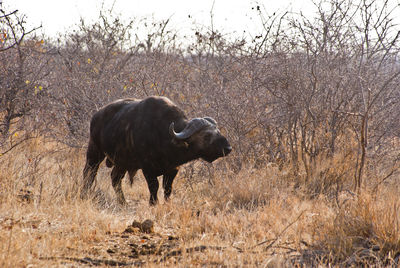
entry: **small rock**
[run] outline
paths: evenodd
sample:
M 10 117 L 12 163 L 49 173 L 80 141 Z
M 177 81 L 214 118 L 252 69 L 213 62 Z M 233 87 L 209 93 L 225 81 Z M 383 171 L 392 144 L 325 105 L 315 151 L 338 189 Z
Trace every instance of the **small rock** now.
M 141 229 L 136 227 L 130 226 L 128 226 L 124 231 L 123 233 L 138 233 L 140 230 Z
M 148 219 L 144 221 L 141 226 L 140 230 L 145 233 L 153 233 L 154 231 L 154 222 L 151 220 Z
M 136 228 L 141 229 L 142 224 L 141 223 L 137 221 L 133 221 L 132 225 L 131 223 L 131 227 L 132 227 Z
M 154 231 L 154 222 L 151 220 L 147 219 L 141 223 L 137 221 L 133 221 L 133 223 L 129 226 L 127 228 L 124 232 L 125 233 L 134 233 L 141 231 L 139 232 L 146 233 L 153 233 Z

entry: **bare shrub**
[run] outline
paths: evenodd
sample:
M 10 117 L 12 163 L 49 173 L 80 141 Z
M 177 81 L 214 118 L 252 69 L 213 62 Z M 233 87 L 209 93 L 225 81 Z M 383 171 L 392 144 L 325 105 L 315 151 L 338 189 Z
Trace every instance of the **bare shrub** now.
M 288 265 L 317 266 L 397 265 L 399 257 L 398 180 L 400 172 L 400 105 L 399 32 L 394 18 L 399 7 L 390 1 L 362 0 L 356 2 L 331 0 L 314 2 L 317 12 L 312 16 L 287 12 L 270 14 L 259 5 L 254 8 L 261 21 L 263 30 L 255 37 L 235 38 L 214 28 L 198 26 L 183 42 L 178 32 L 169 28 L 169 21 L 132 20 L 124 23 L 111 13 L 102 11 L 97 21 L 90 25 L 84 20 L 73 30 L 56 41 L 40 38 L 26 28 L 25 17 L 15 12 L 1 12 L 0 21 L 0 223 L 1 254 L 6 257 L 0 264 L 28 266 L 33 258 L 39 267 L 64 261 L 38 259 L 45 251 L 59 256 L 82 255 L 109 257 L 121 248 L 105 249 L 103 245 L 120 236 L 106 232 L 124 230 L 124 221 L 155 219 L 155 232 L 177 234 L 179 247 L 194 248 L 200 244 L 218 245 L 218 254 L 198 252 L 177 257 L 171 263 L 176 266 L 178 259 L 189 265 L 204 264 L 212 257 L 220 266 L 261 266 L 275 263 L 271 258 L 288 260 Z M 99 198 L 103 203 L 95 207 L 76 199 L 82 171 L 82 161 L 90 117 L 101 106 L 116 99 L 128 97 L 142 98 L 149 95 L 166 95 L 178 104 L 189 117 L 207 115 L 215 118 L 234 149 L 230 157 L 211 166 L 198 161 L 185 166 L 177 179 L 176 193 L 170 202 L 151 209 L 141 201 L 148 191 L 141 175 L 127 191 L 129 209 L 115 207 L 107 191 L 111 188 L 107 168 L 100 168 Z M 24 223 L 40 219 L 39 228 L 25 228 Z M 138 34 L 138 29 L 147 29 L 144 37 Z M 130 247 L 119 258 L 124 259 Z M 102 249 L 91 251 L 95 245 Z M 129 245 L 126 240 L 118 245 Z
M 38 28 L 27 29 L 25 16 L 18 13 L 19 11 L 7 12 L 0 8 L 0 145 L 3 149 L 1 152 L 7 151 L 17 145 L 21 140 L 29 138 L 34 130 L 40 123 L 37 111 L 44 107 L 46 97 L 48 88 L 44 78 L 49 74 L 48 63 L 49 59 L 44 55 L 47 49 L 43 38 L 34 35 L 34 31 Z

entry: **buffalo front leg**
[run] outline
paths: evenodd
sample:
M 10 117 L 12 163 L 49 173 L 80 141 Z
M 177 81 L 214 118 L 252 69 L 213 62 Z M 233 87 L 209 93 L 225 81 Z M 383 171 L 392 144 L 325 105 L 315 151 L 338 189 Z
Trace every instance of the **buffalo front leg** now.
M 121 183 L 124 176 L 126 172 L 126 170 L 116 167 L 114 167 L 111 173 L 112 185 L 117 196 L 117 200 L 120 205 L 124 205 L 127 203 L 126 202 L 122 189 Z
M 178 169 L 176 168 L 168 172 L 163 175 L 163 180 L 164 196 L 165 200 L 168 200 L 170 196 L 172 191 L 172 187 L 173 181 L 178 172 Z
M 137 171 L 138 170 L 133 169 L 135 170 L 129 170 L 128 172 L 130 184 L 131 188 L 132 187 L 134 176 L 136 175 Z
M 81 199 L 86 199 L 89 191 L 91 188 L 95 179 L 100 163 L 102 162 L 105 156 L 102 152 L 98 150 L 96 146 L 90 141 L 89 144 L 87 152 L 87 158 L 85 166 L 83 172 L 83 183 L 80 195 Z
M 159 185 L 159 183 L 156 175 L 152 174 L 152 173 L 147 171 L 143 171 L 148 187 L 150 194 L 150 198 L 149 203 L 150 205 L 154 205 L 157 204 L 158 200 L 157 196 Z

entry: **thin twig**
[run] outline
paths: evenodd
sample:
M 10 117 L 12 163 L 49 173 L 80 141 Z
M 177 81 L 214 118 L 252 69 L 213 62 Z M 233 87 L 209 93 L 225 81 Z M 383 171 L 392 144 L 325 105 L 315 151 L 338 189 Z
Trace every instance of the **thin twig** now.
M 375 185 L 372 191 L 372 192 L 376 192 L 379 185 L 380 185 L 390 177 L 392 176 L 397 169 L 396 167 L 393 167 L 390 172 Z
M 268 249 L 273 246 L 278 239 L 295 223 L 299 220 L 302 215 L 304 214 L 305 210 L 303 210 L 296 218 L 296 219 L 289 224 L 278 234 L 276 238 L 273 239 L 269 239 L 261 242 L 251 247 L 247 248 L 247 250 L 252 249 L 259 246 L 267 243 L 271 241 L 272 240 L 272 242 L 264 249 Z
M 2 13 L 4 14 L 0 16 L 0 18 L 4 18 L 9 16 L 18 12 L 18 10 L 14 10 L 13 12 L 6 14 L 5 15 L 5 11 L 1 10 L 1 14 Z
M 2 156 L 14 149 L 14 148 L 18 146 L 24 142 L 31 139 L 36 138 L 34 137 L 28 137 L 26 138 L 25 138 L 12 145 L 10 148 L 3 152 L 0 152 L 0 156 Z

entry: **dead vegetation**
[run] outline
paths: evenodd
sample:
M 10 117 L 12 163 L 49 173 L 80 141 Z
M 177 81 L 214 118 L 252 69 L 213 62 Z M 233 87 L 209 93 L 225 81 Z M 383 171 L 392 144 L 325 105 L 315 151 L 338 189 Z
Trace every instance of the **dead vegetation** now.
M 109 181 L 109 171 L 103 164 L 100 170 L 97 198 L 91 201 L 82 202 L 78 197 L 84 152 L 60 144 L 41 141 L 28 142 L 16 148 L 14 154 L 1 159 L 1 176 L 0 237 L 3 242 L 0 247 L 2 267 L 21 266 L 66 266 L 70 265 L 87 266 L 167 266 L 208 265 L 225 266 L 248 265 L 253 266 L 332 265 L 349 266 L 367 265 L 384 266 L 397 264 L 400 251 L 399 215 L 398 210 L 399 205 L 398 188 L 387 184 L 382 185 L 375 193 L 365 189 L 358 195 L 348 190 L 341 190 L 333 195 L 321 193 L 311 195 L 305 186 L 299 187 L 285 169 L 269 166 L 259 169 L 247 168 L 235 173 L 231 171 L 215 170 L 213 183 L 196 174 L 190 181 L 181 175 L 177 179 L 172 198 L 168 203 L 163 202 L 155 207 L 149 207 L 147 201 L 147 187 L 141 173 L 130 188 L 128 180 L 123 185 L 128 202 L 126 207 L 118 206 Z M 195 166 L 195 173 L 200 173 L 202 166 Z M 28 164 L 37 161 L 36 165 Z
M 213 29 L 199 27 L 183 47 L 177 32 L 168 28 L 168 22 L 132 21 L 125 24 L 109 13 L 102 11 L 97 22 L 90 26 L 82 20 L 75 31 L 54 42 L 35 35 L 35 31 L 26 28 L 25 18 L 16 12 L 0 12 L 0 267 L 84 266 L 289 266 L 399 266 L 400 246 L 399 218 L 400 108 L 399 30 L 393 16 L 398 9 L 389 1 L 361 0 L 356 3 L 352 1 L 323 1 L 315 4 L 317 12 L 313 18 L 287 12 L 270 15 L 260 6 L 253 8 L 263 25 L 263 32 L 252 38 L 233 39 Z M 112 100 L 124 97 L 141 97 L 150 95 L 165 95 L 174 100 L 189 116 L 203 114 L 215 117 L 234 149 L 231 155 L 211 165 L 196 162 L 185 165 L 176 178 L 171 201 L 148 207 L 148 191 L 143 175 L 139 171 L 132 185 L 123 184 L 128 206 L 117 206 L 105 164 L 100 168 L 93 200 L 81 201 L 79 197 L 90 116 L 95 110 Z M 147 39 L 140 39 L 133 33 L 144 26 L 149 32 Z

